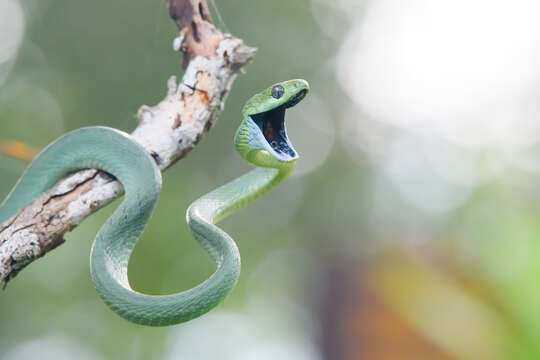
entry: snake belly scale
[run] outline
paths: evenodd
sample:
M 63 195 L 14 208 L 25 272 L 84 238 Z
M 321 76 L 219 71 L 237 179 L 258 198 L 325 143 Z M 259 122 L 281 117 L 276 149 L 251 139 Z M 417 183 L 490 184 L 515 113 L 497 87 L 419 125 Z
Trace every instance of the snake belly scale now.
M 129 285 L 127 270 L 131 252 L 150 218 L 161 189 L 161 173 L 152 157 L 126 133 L 108 127 L 87 127 L 70 132 L 50 144 L 36 157 L 0 206 L 0 223 L 5 222 L 21 208 L 28 205 L 62 178 L 74 171 L 91 168 L 102 170 L 113 176 L 123 185 L 125 192 L 123 201 L 100 229 L 93 244 L 90 259 L 91 275 L 100 296 L 113 311 L 129 321 L 143 325 L 162 326 L 184 322 L 202 315 L 214 307 L 227 295 L 237 282 L 240 272 L 240 256 L 238 248 L 230 236 L 214 224 L 265 193 L 285 178 L 291 171 L 298 157 L 287 136 L 284 121 L 285 109 L 296 105 L 309 92 L 309 85 L 302 79 L 281 82 L 253 96 L 246 104 L 242 112 L 243 118 L 235 136 L 235 146 L 242 156 L 258 167 L 203 196 L 191 204 L 187 211 L 187 222 L 194 236 L 217 264 L 217 269 L 209 278 L 194 288 L 174 294 L 157 296 L 135 292 Z

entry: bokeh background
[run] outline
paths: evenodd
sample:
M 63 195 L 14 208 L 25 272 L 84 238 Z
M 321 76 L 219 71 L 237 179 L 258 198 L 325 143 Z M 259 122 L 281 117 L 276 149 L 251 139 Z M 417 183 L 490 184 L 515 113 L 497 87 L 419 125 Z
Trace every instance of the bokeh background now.
M 88 260 L 92 237 L 114 208 L 115 203 L 93 215 L 66 237 L 68 242 L 29 266 L 0 293 L 0 359 L 225 359 L 343 360 L 364 359 L 540 359 L 540 84 L 540 4 L 535 0 L 298 0 L 215 0 L 214 19 L 218 27 L 259 48 L 257 57 L 235 84 L 219 122 L 192 153 L 164 174 L 164 188 L 154 217 L 134 252 L 129 271 L 133 288 L 158 295 L 191 288 L 213 272 L 212 262 L 192 238 L 184 221 L 185 209 L 194 199 L 251 168 L 234 151 L 232 140 L 243 102 L 253 93 L 277 81 L 300 77 L 311 82 L 312 92 L 304 102 L 287 112 L 289 135 L 301 156 L 294 174 L 271 193 L 221 224 L 239 244 L 243 262 L 241 281 L 222 305 L 197 320 L 169 328 L 148 328 L 130 324 L 112 313 L 100 300 L 89 277 Z M 40 148 L 67 131 L 90 125 L 106 125 L 130 132 L 136 125 L 135 114 L 142 104 L 152 105 L 164 98 L 168 76 L 181 74 L 179 55 L 171 50 L 177 29 L 168 16 L 166 2 L 158 0 L 115 1 L 0 0 L 0 137 Z M 7 193 L 27 164 L 14 158 L 0 157 L 0 198 Z

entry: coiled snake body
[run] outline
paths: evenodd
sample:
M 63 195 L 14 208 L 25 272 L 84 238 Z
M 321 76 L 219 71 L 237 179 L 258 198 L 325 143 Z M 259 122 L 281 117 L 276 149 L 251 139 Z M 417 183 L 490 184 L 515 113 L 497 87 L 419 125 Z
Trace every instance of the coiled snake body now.
M 289 141 L 284 124 L 285 109 L 296 105 L 309 92 L 309 85 L 303 80 L 289 80 L 275 85 L 253 96 L 244 106 L 242 122 L 235 135 L 236 148 L 244 158 L 259 167 L 203 196 L 189 206 L 186 217 L 190 228 L 195 237 L 209 253 L 217 265 L 216 271 L 205 281 L 193 288 L 176 294 L 155 296 L 135 292 L 129 285 L 127 271 L 129 258 L 136 242 L 150 218 L 161 188 L 161 173 L 151 156 L 126 133 L 106 127 L 89 127 L 73 131 L 61 137 L 49 145 L 34 159 L 0 207 L 0 223 L 5 222 L 21 208 L 28 205 L 62 178 L 71 172 L 87 168 L 100 169 L 116 177 L 125 189 L 125 198 L 99 231 L 93 244 L 90 260 L 92 278 L 98 292 L 108 306 L 125 319 L 142 325 L 163 326 L 184 322 L 204 314 L 214 307 L 226 296 L 236 283 L 240 273 L 240 254 L 234 241 L 222 230 L 214 224 L 260 196 L 276 185 L 290 173 L 298 156 Z

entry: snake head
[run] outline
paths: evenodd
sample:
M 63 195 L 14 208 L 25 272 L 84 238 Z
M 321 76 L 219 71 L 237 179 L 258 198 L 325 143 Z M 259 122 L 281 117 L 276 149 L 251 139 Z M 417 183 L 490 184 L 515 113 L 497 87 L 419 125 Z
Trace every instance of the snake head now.
M 285 125 L 285 113 L 286 109 L 294 106 L 300 102 L 309 91 L 309 85 L 305 80 L 295 79 L 278 83 L 251 97 L 245 105 L 242 112 L 243 120 L 235 135 L 235 145 L 237 149 L 244 158 L 258 166 L 273 167 L 282 163 L 296 162 L 298 155 L 289 140 Z

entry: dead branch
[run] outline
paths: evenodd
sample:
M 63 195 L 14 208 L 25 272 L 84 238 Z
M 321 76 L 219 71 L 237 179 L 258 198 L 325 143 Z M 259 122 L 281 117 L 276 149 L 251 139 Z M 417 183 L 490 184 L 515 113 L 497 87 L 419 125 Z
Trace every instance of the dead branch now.
M 168 91 L 166 97 L 158 104 L 152 107 L 144 105 L 137 111 L 138 125 L 131 135 L 152 155 L 162 172 L 186 155 L 215 123 L 222 111 L 233 82 L 239 72 L 254 57 L 256 49 L 244 45 L 242 40 L 220 32 L 214 26 L 205 0 L 170 0 L 169 13 L 178 26 L 180 33 L 173 46 L 182 52 L 185 71 L 181 82 L 177 84 L 176 77 L 172 76 L 168 81 Z M 0 226 L 0 281 L 5 284 L 27 265 L 64 242 L 63 235 L 74 228 L 88 216 L 124 193 L 120 183 L 103 172 L 90 169 L 78 172 L 62 180 L 52 188 Z

